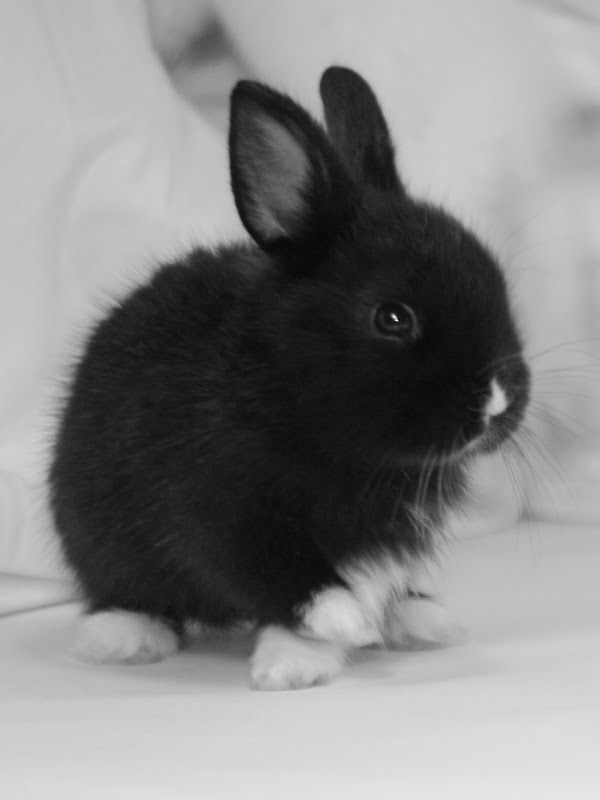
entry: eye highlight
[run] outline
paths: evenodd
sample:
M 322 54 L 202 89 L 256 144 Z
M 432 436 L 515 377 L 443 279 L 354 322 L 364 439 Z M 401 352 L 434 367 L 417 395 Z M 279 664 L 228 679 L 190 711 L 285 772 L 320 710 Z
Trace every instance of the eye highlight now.
M 413 340 L 417 338 L 419 334 L 418 323 L 414 312 L 410 307 L 402 303 L 396 303 L 392 304 L 384 304 L 377 309 L 374 316 L 374 325 L 378 333 L 384 336 L 396 338 L 402 340 Z

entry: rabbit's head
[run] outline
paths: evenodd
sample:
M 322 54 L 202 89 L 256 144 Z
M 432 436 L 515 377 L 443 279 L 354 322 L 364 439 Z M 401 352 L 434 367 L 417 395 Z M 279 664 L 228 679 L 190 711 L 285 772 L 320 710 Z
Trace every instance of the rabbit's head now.
M 255 82 L 240 81 L 232 93 L 230 139 L 231 181 L 242 223 L 265 254 L 274 279 L 254 311 L 272 359 L 273 396 L 279 404 L 273 419 L 295 431 L 295 438 L 340 458 L 363 457 L 411 464 L 492 449 L 516 430 L 528 399 L 529 380 L 502 273 L 492 254 L 471 232 L 444 210 L 410 197 L 397 174 L 390 135 L 379 104 L 367 83 L 349 68 L 331 67 L 323 73 L 320 88 L 325 111 L 326 131 L 291 99 Z

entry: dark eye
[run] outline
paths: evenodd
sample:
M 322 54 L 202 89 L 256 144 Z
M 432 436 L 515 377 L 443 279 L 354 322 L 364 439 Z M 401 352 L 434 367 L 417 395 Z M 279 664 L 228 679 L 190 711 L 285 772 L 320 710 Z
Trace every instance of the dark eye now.
M 402 339 L 409 339 L 414 340 L 418 335 L 418 327 L 416 317 L 412 309 L 404 304 L 399 303 L 397 304 L 386 304 L 379 307 L 375 313 L 374 322 L 376 328 L 379 333 L 386 336 Z

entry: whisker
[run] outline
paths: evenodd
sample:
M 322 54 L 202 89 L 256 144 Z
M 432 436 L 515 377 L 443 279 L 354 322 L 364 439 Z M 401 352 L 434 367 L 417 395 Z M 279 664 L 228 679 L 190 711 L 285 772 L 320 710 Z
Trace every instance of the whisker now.
M 507 460 L 511 467 L 511 473 L 513 477 L 513 485 L 515 485 L 516 496 L 521 510 L 521 517 L 533 517 L 533 511 L 527 489 L 525 471 L 531 476 L 530 481 L 538 477 L 530 459 L 513 435 L 507 444 L 506 451 Z
M 425 474 L 425 478 L 423 486 L 423 494 L 422 498 L 421 507 L 425 514 L 427 510 L 426 508 L 427 500 L 430 488 L 430 484 L 434 468 L 435 463 L 434 459 L 430 457 Z
M 555 417 L 549 412 L 542 410 L 537 410 L 530 408 L 528 412 L 530 417 L 532 417 L 542 423 L 558 429 L 564 433 L 574 437 L 580 438 L 584 432 L 571 427 Z
M 600 337 L 592 337 L 584 339 L 576 340 L 560 343 L 533 354 L 527 354 L 527 360 L 532 361 L 561 350 L 565 352 L 581 355 L 585 355 L 589 356 L 594 360 L 600 360 L 598 356 L 585 351 L 579 351 L 565 348 L 570 348 L 582 344 L 584 345 L 589 343 L 600 342 Z
M 572 493 L 567 476 L 558 461 L 556 461 L 546 446 L 533 430 L 526 425 L 522 425 L 520 432 L 528 443 L 530 448 L 540 456 L 547 468 L 551 470 L 572 497 Z
M 512 454 L 507 447 L 513 442 L 509 441 L 507 444 L 503 444 L 499 450 L 502 458 L 505 465 L 515 500 L 518 508 L 521 510 L 522 515 L 525 508 L 529 513 L 531 511 L 526 493 L 524 487 L 521 485 L 518 474 L 518 470 L 512 458 Z
M 418 516 L 419 514 L 421 529 L 424 536 L 431 532 L 430 530 L 431 524 L 427 508 L 427 497 L 429 493 L 431 479 L 435 465 L 435 459 L 432 457 L 434 448 L 431 446 L 426 456 L 424 467 L 422 471 L 420 485 L 416 503 Z
M 525 524 L 527 531 L 531 534 L 536 516 L 529 497 L 526 488 L 520 484 L 515 485 L 515 472 L 519 469 L 518 464 L 518 459 L 522 460 L 522 456 L 518 452 L 515 446 L 515 442 L 510 439 L 509 444 L 513 447 L 513 452 L 509 451 L 503 444 L 500 451 L 507 469 L 517 506 L 520 511 L 519 520 L 521 524 Z M 533 478 L 536 482 L 539 481 L 539 476 L 534 473 Z M 532 468 L 528 462 L 525 466 L 531 472 Z M 521 537 L 516 538 L 517 545 L 521 541 Z
M 535 370 L 531 373 L 534 381 L 538 382 L 541 380 L 571 380 L 575 379 L 586 380 L 592 380 L 600 378 L 600 367 L 596 369 L 589 367 L 566 367 L 562 368 L 549 368 L 541 370 Z
M 414 501 L 412 506 L 409 510 L 410 514 L 418 534 L 424 538 L 426 533 L 421 505 L 422 488 L 423 484 L 425 471 L 427 467 L 428 459 L 431 452 L 430 448 L 420 466 L 414 497 Z
M 600 377 L 600 365 L 590 365 L 586 366 L 573 364 L 569 366 L 540 368 L 536 366 L 530 368 L 530 372 L 533 382 L 536 383 L 543 381 L 549 382 L 568 381 L 577 381 L 581 384 L 596 382 Z
M 548 197 L 545 206 L 541 207 L 540 210 L 529 217 L 520 221 L 499 245 L 498 248 L 500 252 L 504 250 L 509 243 L 524 232 L 529 226 L 543 215 L 552 210 L 558 201 L 558 191 L 555 199 L 552 199 L 551 193 Z M 504 260 L 512 258 L 508 255 L 505 255 Z
M 600 394 L 594 395 L 580 392 L 544 390 L 540 390 L 534 389 L 530 403 L 539 402 L 545 403 L 553 407 L 561 407 L 566 403 L 570 406 L 574 405 L 573 401 L 598 401 L 600 404 Z M 552 403 L 553 399 L 556 402 Z
M 522 355 L 518 352 L 516 352 L 507 356 L 500 357 L 492 361 L 483 368 L 476 373 L 477 377 L 478 376 L 490 370 L 499 364 L 504 363 L 510 360 L 520 359 Z
M 564 429 L 580 435 L 584 433 L 592 435 L 595 435 L 599 432 L 591 428 L 578 419 L 562 409 L 550 405 L 542 400 L 536 399 L 530 403 L 529 410 L 544 414 L 557 425 L 562 425 Z M 566 421 L 575 426 L 575 429 L 568 427 Z M 557 415 L 562 416 L 566 422 L 557 418 Z

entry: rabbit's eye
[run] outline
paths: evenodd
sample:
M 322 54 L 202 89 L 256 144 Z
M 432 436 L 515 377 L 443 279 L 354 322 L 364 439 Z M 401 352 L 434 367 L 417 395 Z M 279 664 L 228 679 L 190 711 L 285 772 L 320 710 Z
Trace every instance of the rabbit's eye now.
M 375 313 L 374 322 L 376 328 L 379 333 L 386 336 L 398 338 L 404 340 L 414 340 L 418 335 L 418 327 L 416 317 L 411 308 L 404 304 L 388 304 L 380 306 Z

